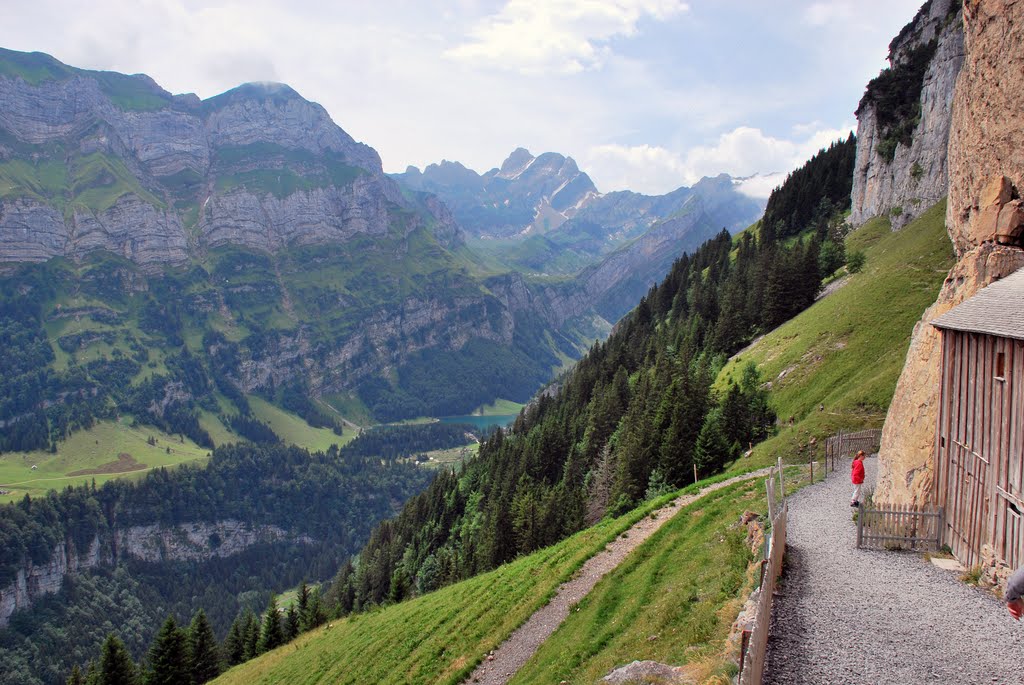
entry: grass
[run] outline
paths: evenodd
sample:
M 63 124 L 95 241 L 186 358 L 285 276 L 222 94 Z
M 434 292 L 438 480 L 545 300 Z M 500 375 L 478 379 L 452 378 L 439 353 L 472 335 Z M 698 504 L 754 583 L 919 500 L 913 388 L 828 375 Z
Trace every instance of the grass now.
M 55 454 L 47 451 L 9 452 L 0 455 L 0 489 L 9 492 L 0 497 L 0 501 L 15 501 L 27 494 L 37 498 L 48 490 L 89 483 L 94 480 L 98 484 L 120 477 L 135 477 L 153 468 L 205 460 L 210 452 L 186 438 L 182 441 L 177 437 L 168 435 L 150 426 L 131 427 L 131 417 L 123 416 L 120 421 L 101 421 L 89 430 L 76 432 L 66 440 L 59 443 Z M 101 472 L 76 475 L 70 474 L 89 470 Z M 130 455 L 131 461 L 118 457 L 123 454 Z M 147 443 L 150 438 L 154 438 L 155 444 Z
M 425 466 L 434 468 L 449 467 L 455 467 L 462 464 L 466 460 L 476 455 L 479 451 L 479 443 L 475 442 L 466 445 L 447 449 L 442 449 L 430 451 L 425 453 L 429 460 L 423 463 Z
M 272 430 L 285 442 L 313 451 L 325 451 L 333 444 L 343 445 L 355 438 L 355 430 L 345 430 L 343 436 L 338 436 L 329 429 L 312 427 L 301 418 L 274 405 L 259 397 L 250 395 L 248 398 L 254 415 L 271 426 Z
M 733 470 L 742 471 L 771 463 L 779 456 L 806 460 L 808 452 L 819 451 L 824 437 L 840 429 L 881 427 L 904 363 L 912 330 L 924 310 L 933 303 L 953 259 L 952 248 L 944 227 L 945 201 L 941 201 L 899 232 L 892 232 L 887 217 L 872 219 L 848 237 L 848 250 L 863 250 L 868 258 L 863 272 L 852 275 L 843 287 L 738 353 L 726 365 L 718 377 L 717 388 L 722 391 L 748 361 L 756 362 L 765 381 L 771 381 L 771 400 L 783 425 L 778 434 L 756 447 L 751 458 L 740 460 Z M 794 417 L 794 426 L 787 426 L 789 417 Z
M 615 668 L 636 660 L 652 660 L 676 666 L 684 664 L 697 665 L 699 670 L 715 668 L 731 626 L 741 606 L 738 597 L 752 553 L 745 545 L 746 528 L 735 525 L 744 510 L 767 511 L 760 478 L 751 480 L 707 495 L 673 518 L 604 579 L 577 606 L 510 683 L 594 683 Z
M 655 508 L 672 498 L 667 497 L 648 504 L 618 519 L 606 521 L 550 547 L 472 579 L 390 607 L 335 621 L 259 658 L 231 669 L 215 683 L 287 683 L 291 684 L 396 682 L 417 683 L 460 683 L 488 651 L 492 649 L 550 598 L 560 583 L 569 578 L 589 558 Z
M 525 405 L 525 404 L 503 399 L 496 399 L 493 403 L 479 407 L 472 412 L 473 415 L 488 416 L 517 415 Z
M 201 410 L 199 417 L 199 423 L 202 428 L 207 431 L 214 443 L 218 447 L 224 444 L 241 441 L 239 437 L 223 424 L 217 415 L 207 410 Z

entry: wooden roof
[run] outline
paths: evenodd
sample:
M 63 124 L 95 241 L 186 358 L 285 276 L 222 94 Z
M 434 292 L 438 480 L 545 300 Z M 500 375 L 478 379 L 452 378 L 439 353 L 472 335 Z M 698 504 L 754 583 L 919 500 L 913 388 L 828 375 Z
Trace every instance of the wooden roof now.
M 1002 337 L 1024 340 L 1024 267 L 982 289 L 975 295 L 931 322 L 937 328 L 982 333 Z

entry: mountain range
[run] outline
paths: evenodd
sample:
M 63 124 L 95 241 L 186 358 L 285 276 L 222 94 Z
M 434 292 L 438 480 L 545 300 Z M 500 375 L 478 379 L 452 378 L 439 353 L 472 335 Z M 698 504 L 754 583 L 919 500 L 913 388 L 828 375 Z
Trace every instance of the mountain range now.
M 56 348 L 72 316 L 75 339 L 63 341 L 73 362 L 132 347 L 167 350 L 167 343 L 139 329 L 140 308 L 155 302 L 191 352 L 209 359 L 218 343 L 202 344 L 205 331 L 224 337 L 232 347 L 232 361 L 223 373 L 243 392 L 271 395 L 296 382 L 312 397 L 353 396 L 378 418 L 467 412 L 500 396 L 524 401 L 565 360 L 574 358 L 608 329 L 681 253 L 722 229 L 746 225 L 762 206 L 736 192 L 728 176 L 711 179 L 657 198 L 624 192 L 601 195 L 571 159 L 551 152 L 535 158 L 520 148 L 498 169 L 481 176 L 453 162 L 388 177 L 375 150 L 344 133 L 322 108 L 283 84 L 249 83 L 209 99 L 167 93 L 148 77 L 77 69 L 44 54 L 2 50 L 0 56 L 0 255 L 5 282 L 15 288 L 29 268 L 50 270 L 42 320 Z M 425 389 L 451 388 L 439 398 Z

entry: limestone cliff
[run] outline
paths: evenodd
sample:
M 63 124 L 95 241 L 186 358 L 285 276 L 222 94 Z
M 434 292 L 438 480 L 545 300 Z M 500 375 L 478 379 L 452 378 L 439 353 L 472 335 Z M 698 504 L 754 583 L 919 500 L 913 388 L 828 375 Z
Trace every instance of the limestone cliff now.
M 1019 65 L 1024 64 L 1024 0 L 968 0 L 963 6 L 966 58 L 956 84 L 948 149 L 949 171 L 948 230 L 959 260 L 947 277 L 936 304 L 927 311 L 915 329 L 907 360 L 897 386 L 882 435 L 878 499 L 888 502 L 927 502 L 932 495 L 934 439 L 936 434 L 940 364 L 939 334 L 929 322 L 994 281 L 1024 266 L 1020 237 L 1024 222 L 1020 198 L 1024 185 L 1024 150 L 1019 143 L 1024 137 L 1024 76 Z
M 30 607 L 40 597 L 59 592 L 67 575 L 126 559 L 133 559 L 150 562 L 181 561 L 200 561 L 231 556 L 257 544 L 289 540 L 311 545 L 313 540 L 307 536 L 290 537 L 282 528 L 270 525 L 249 525 L 232 519 L 214 523 L 187 523 L 171 527 L 152 525 L 131 527 L 102 536 L 94 536 L 86 550 L 80 552 L 71 541 L 58 542 L 51 555 L 50 561 L 44 564 L 35 564 L 29 561 L 18 571 L 14 581 L 6 587 L 0 588 L 0 628 L 6 626 L 13 612 Z
M 457 244 L 460 233 L 447 210 L 406 200 L 393 180 L 383 174 L 379 157 L 373 149 L 350 138 L 322 108 L 283 84 L 247 84 L 202 102 L 194 96 L 172 96 L 147 77 L 74 69 L 48 56 L 2 50 L 0 58 L 0 168 L 0 262 L 40 261 L 60 255 L 77 261 L 95 250 L 108 250 L 154 271 L 165 265 L 184 265 L 196 251 L 229 243 L 267 251 L 294 244 L 341 243 L 359 234 L 380 235 L 401 225 L 407 231 L 421 224 L 437 229 L 442 244 Z
M 947 147 L 954 86 L 963 61 L 963 35 L 957 1 L 951 0 L 930 0 L 890 45 L 890 68 L 871 83 L 858 109 L 857 151 L 852 198 L 851 222 L 856 226 L 875 216 L 889 214 L 894 230 L 903 226 L 947 194 Z M 919 100 L 902 104 L 898 99 L 919 85 Z M 924 74 L 911 73 L 922 69 Z

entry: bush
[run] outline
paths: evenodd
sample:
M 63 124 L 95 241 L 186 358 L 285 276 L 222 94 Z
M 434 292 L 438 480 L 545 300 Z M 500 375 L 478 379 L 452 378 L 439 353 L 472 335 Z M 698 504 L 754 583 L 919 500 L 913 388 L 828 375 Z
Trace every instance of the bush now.
M 866 257 L 863 251 L 857 251 L 850 254 L 848 257 L 846 266 L 849 273 L 853 274 L 862 271 L 866 261 Z

